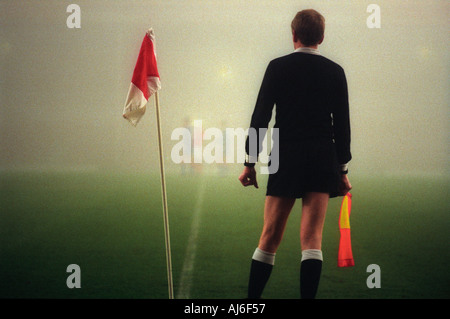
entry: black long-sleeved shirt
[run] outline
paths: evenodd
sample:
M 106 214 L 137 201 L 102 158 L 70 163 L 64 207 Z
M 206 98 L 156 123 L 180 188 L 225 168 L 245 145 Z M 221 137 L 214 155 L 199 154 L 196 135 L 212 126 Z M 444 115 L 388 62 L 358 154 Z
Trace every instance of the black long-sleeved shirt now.
M 259 132 L 259 128 L 267 128 L 272 115 L 273 106 L 276 105 L 275 128 L 279 129 L 279 141 L 293 142 L 315 138 L 329 138 L 335 140 L 338 161 L 342 168 L 353 158 L 350 151 L 350 127 L 348 93 L 346 77 L 343 68 L 334 62 L 316 53 L 315 49 L 303 48 L 291 54 L 272 60 L 269 64 L 265 73 L 251 120 L 250 127 Z M 246 151 L 249 155 L 249 138 L 247 138 Z M 261 150 L 261 143 L 258 143 L 258 155 Z

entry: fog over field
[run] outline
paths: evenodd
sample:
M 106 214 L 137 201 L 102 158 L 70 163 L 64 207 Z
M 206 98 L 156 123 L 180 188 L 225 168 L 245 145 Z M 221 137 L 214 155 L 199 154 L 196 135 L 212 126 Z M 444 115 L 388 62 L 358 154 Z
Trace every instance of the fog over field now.
M 0 169 L 125 169 L 150 171 L 159 169 L 154 99 L 150 99 L 145 116 L 136 128 L 122 118 L 123 107 L 141 43 L 147 29 L 152 27 L 155 33 L 158 64 L 162 85 L 160 98 L 165 154 L 168 171 L 178 172 L 169 152 L 178 141 L 171 140 L 171 131 L 200 119 L 204 128 L 247 128 L 265 69 L 270 59 L 293 52 L 290 23 L 297 11 L 312 7 L 323 14 L 326 20 L 325 41 L 319 48 L 322 54 L 340 64 L 346 71 L 349 88 L 351 114 L 353 159 L 349 167 L 353 174 L 418 174 L 449 175 L 449 138 L 448 131 L 449 115 L 448 16 L 450 5 L 446 0 L 418 1 L 289 1 L 250 0 L 246 1 L 189 0 L 179 1 L 15 1 L 1 0 L 0 5 L 0 88 L 1 120 Z M 78 4 L 80 28 L 68 28 L 67 20 L 73 12 L 66 9 L 72 3 Z M 380 10 L 380 28 L 371 28 L 367 21 L 373 12 L 366 9 L 374 2 Z

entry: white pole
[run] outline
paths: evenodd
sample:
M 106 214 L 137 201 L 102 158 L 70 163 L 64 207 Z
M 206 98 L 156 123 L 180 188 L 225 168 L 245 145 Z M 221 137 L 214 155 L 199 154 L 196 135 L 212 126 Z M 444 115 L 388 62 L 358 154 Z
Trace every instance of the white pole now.
M 169 299 L 174 299 L 173 289 L 172 268 L 171 256 L 170 239 L 169 225 L 168 210 L 165 179 L 164 170 L 163 149 L 162 142 L 162 137 L 160 120 L 159 99 L 158 93 L 156 90 L 155 95 L 155 103 L 157 122 L 158 138 L 160 162 L 161 185 L 162 193 L 163 210 L 165 238 L 166 258 L 167 267 L 168 285 Z

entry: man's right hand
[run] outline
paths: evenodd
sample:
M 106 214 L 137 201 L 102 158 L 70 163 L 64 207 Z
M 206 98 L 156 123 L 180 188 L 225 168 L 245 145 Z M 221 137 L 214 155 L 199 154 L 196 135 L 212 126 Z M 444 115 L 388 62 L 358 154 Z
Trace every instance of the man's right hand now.
M 339 188 L 339 195 L 341 196 L 345 196 L 352 188 L 351 184 L 348 178 L 347 174 L 342 174 L 341 177 Z
M 258 186 L 256 176 L 256 171 L 254 167 L 249 167 L 245 166 L 243 171 L 239 177 L 239 179 L 242 185 L 246 187 L 247 186 L 254 185 L 256 189 Z

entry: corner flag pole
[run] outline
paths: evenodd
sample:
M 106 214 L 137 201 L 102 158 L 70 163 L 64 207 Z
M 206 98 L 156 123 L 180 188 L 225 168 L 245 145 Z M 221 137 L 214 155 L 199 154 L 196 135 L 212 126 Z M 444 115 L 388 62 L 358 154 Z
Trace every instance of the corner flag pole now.
M 160 172 L 161 178 L 162 200 L 163 207 L 164 227 L 165 237 L 166 259 L 167 267 L 168 285 L 169 299 L 174 299 L 173 289 L 172 268 L 171 255 L 169 226 L 168 209 L 166 191 L 166 187 L 164 169 L 163 149 L 162 142 L 162 138 L 160 118 L 159 98 L 157 90 L 155 93 L 155 105 L 157 121 L 158 140 L 159 150 Z

